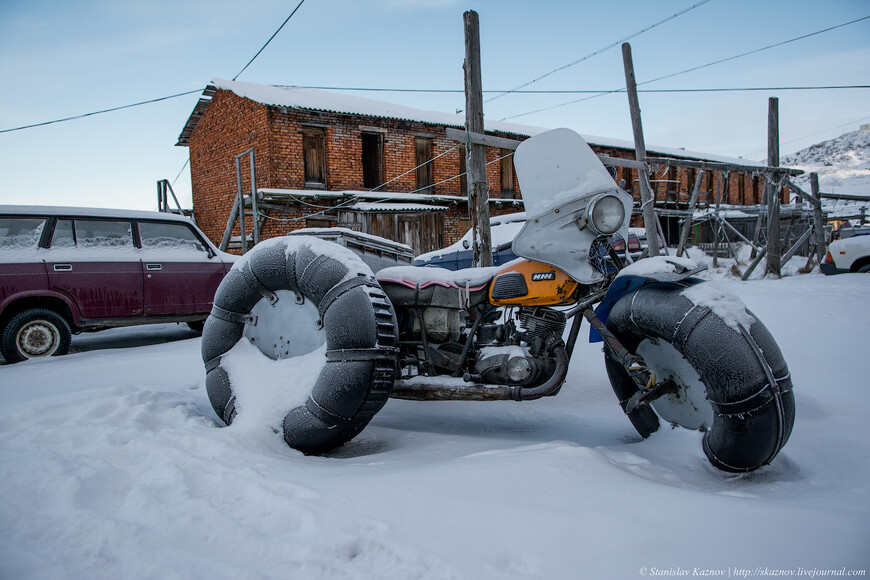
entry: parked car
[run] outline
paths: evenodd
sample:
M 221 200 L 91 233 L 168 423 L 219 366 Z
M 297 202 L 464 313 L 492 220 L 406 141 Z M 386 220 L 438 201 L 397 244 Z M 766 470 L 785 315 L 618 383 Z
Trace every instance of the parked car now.
M 820 268 L 823 273 L 828 275 L 852 272 L 870 273 L 870 233 L 860 233 L 847 238 L 834 241 L 829 245 L 825 260 L 821 263 Z
M 419 255 L 413 260 L 413 265 L 440 267 L 450 270 L 458 270 L 472 267 L 473 257 L 473 232 L 469 229 L 460 240 L 445 248 Z M 494 217 L 490 219 L 491 237 L 491 243 L 493 250 L 493 265 L 500 265 L 514 260 L 518 257 L 511 249 L 512 241 L 525 223 L 527 215 L 523 212 Z
M 491 243 L 493 250 L 493 265 L 498 266 L 519 258 L 511 249 L 513 240 L 525 223 L 527 215 L 523 212 L 494 217 L 490 219 L 491 233 Z M 416 266 L 427 266 L 440 267 L 450 270 L 457 270 L 472 267 L 473 257 L 473 249 L 471 245 L 473 238 L 472 231 L 468 230 L 460 240 L 445 248 L 417 256 L 412 263 Z M 646 246 L 641 241 L 632 227 L 628 237 L 628 248 L 633 260 L 639 259 Z M 612 245 L 614 250 L 619 254 L 624 255 L 626 242 L 620 237 L 616 236 Z M 597 247 L 596 251 L 600 252 L 602 259 L 610 260 L 606 257 L 607 249 Z
M 218 250 L 188 218 L 174 214 L 138 211 L 36 206 L 0 206 L 0 352 L 8 363 L 30 358 L 66 354 L 72 334 L 112 327 L 152 323 L 183 322 L 200 329 L 211 308 L 215 291 L 236 257 Z

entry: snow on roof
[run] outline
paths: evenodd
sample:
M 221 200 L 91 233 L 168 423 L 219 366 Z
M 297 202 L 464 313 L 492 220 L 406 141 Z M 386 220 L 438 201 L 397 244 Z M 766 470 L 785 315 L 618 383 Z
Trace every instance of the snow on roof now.
M 290 86 L 268 85 L 215 78 L 204 92 L 204 96 L 211 96 L 213 89 L 230 91 L 239 96 L 265 105 L 360 115 L 413 121 L 461 128 L 465 127 L 465 116 L 461 115 L 413 108 L 402 105 L 324 90 Z M 764 166 L 761 162 L 691 151 L 679 148 L 663 147 L 647 144 L 647 152 L 679 157 L 751 166 Z M 531 137 L 552 129 L 484 119 L 485 130 Z M 634 150 L 634 142 L 585 134 L 580 134 L 588 143 L 607 147 Z M 203 111 L 202 99 L 188 121 L 178 145 L 187 145 L 186 135 L 189 136 Z
M 119 209 L 38 205 L 0 205 L 0 215 L 9 215 L 48 216 L 90 218 L 152 219 L 180 221 L 190 223 L 190 219 L 184 216 L 173 213 L 152 211 Z
M 278 86 L 217 79 L 212 79 L 212 84 L 216 89 L 229 90 L 237 95 L 266 105 L 362 115 L 420 122 L 464 128 L 466 116 L 462 115 L 417 109 L 397 104 L 323 90 L 286 86 Z M 547 128 L 534 127 L 517 124 L 485 120 L 485 130 L 530 136 L 547 131 Z

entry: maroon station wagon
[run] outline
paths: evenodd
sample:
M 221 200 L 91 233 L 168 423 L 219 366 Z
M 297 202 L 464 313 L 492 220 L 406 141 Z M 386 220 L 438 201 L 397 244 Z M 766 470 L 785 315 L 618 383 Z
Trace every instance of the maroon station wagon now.
M 215 291 L 236 257 L 219 251 L 188 218 L 173 214 L 153 212 L 81 208 L 0 205 L 0 351 L 7 362 L 17 362 L 29 358 L 65 354 L 69 349 L 71 334 L 105 328 L 149 323 L 186 322 L 193 328 L 200 329 L 211 308 Z

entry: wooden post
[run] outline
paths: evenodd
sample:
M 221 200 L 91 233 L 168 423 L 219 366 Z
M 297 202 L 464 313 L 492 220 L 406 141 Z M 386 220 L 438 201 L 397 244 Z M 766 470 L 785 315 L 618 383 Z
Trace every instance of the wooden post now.
M 694 211 L 697 205 L 699 196 L 700 189 L 705 172 L 702 170 L 698 170 L 689 203 L 688 214 L 683 224 L 677 252 L 677 257 L 681 257 L 685 250 L 687 242 L 688 235 L 692 225 Z
M 623 42 L 622 47 L 627 91 L 635 145 L 637 161 L 646 163 L 646 152 L 638 96 L 630 44 Z M 641 193 L 641 204 L 644 226 L 646 230 L 648 248 L 650 256 L 659 256 L 658 230 L 656 226 L 655 201 L 652 194 L 647 170 L 638 170 L 638 174 Z
M 466 148 L 467 155 L 469 206 L 474 234 L 474 265 L 481 267 L 493 266 L 489 213 L 489 195 L 486 172 L 485 146 L 468 141 Z M 464 15 L 465 47 L 465 60 L 464 64 L 466 107 L 466 130 L 470 133 L 484 133 L 482 87 L 480 60 L 479 15 L 474 11 L 466 11 Z
M 816 255 L 820 265 L 824 259 L 826 251 L 826 243 L 824 227 L 825 226 L 821 203 L 821 199 L 819 196 L 819 183 L 817 173 L 810 173 L 811 194 L 814 199 L 813 207 L 816 249 Z
M 778 177 L 769 172 L 766 176 L 766 191 L 768 195 L 767 263 L 767 272 L 781 277 L 780 208 L 780 198 L 781 186 L 775 181 Z M 772 96 L 769 100 L 768 121 L 768 156 L 767 163 L 769 167 L 779 167 L 779 129 L 778 98 Z

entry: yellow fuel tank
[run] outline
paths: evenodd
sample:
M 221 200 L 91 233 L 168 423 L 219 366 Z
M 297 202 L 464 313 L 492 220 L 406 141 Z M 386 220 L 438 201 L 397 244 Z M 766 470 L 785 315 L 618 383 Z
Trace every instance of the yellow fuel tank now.
M 579 284 L 558 268 L 536 261 L 526 260 L 521 262 L 509 265 L 495 275 L 490 286 L 489 295 L 490 301 L 493 305 L 502 306 L 537 306 L 562 304 L 568 301 Z

